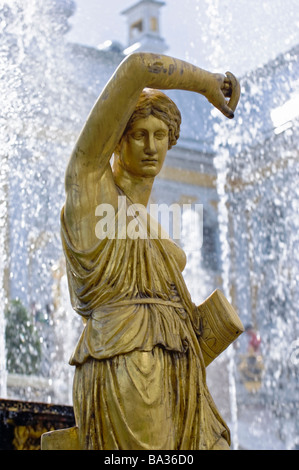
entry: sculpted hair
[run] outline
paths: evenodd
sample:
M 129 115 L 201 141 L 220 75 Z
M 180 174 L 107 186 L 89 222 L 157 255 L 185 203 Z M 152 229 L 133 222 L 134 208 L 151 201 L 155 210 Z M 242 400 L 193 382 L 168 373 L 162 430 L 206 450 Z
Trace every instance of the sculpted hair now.
M 145 118 L 151 115 L 163 121 L 169 127 L 169 142 L 168 149 L 172 148 L 176 144 L 180 134 L 181 114 L 175 103 L 161 91 L 154 89 L 147 88 L 142 91 L 135 109 L 129 120 L 123 135 L 124 137 L 135 122 L 140 119 Z

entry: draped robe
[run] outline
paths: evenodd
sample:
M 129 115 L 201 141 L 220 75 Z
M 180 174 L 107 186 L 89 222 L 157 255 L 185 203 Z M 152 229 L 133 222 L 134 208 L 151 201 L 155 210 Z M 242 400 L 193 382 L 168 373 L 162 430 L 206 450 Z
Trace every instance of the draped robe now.
M 229 429 L 219 413 L 212 399 L 206 383 L 205 367 L 198 339 L 200 332 L 200 318 L 198 310 L 192 302 L 182 274 L 185 256 L 181 248 L 165 235 L 160 226 L 158 231 L 154 231 L 147 213 L 132 213 L 132 202 L 121 191 L 120 206 L 113 220 L 117 229 L 113 231 L 113 237 L 108 233 L 87 250 L 80 250 L 72 244 L 65 221 L 63 208 L 61 214 L 61 236 L 65 255 L 71 302 L 75 311 L 83 317 L 85 325 L 70 362 L 76 369 L 74 380 L 74 408 L 81 449 L 173 450 L 212 449 L 222 445 L 227 448 L 230 443 Z M 134 219 L 138 223 L 139 237 L 129 225 Z

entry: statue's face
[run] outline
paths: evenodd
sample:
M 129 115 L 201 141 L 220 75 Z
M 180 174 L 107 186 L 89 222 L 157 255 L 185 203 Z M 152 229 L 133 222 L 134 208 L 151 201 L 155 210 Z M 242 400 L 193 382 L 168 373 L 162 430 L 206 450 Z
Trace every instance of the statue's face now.
M 168 136 L 169 130 L 167 125 L 162 121 L 152 115 L 138 120 L 133 123 L 132 127 L 128 132 L 121 144 L 119 154 L 119 164 L 128 172 L 135 176 L 148 177 L 155 177 L 160 171 L 164 162 L 168 148 Z

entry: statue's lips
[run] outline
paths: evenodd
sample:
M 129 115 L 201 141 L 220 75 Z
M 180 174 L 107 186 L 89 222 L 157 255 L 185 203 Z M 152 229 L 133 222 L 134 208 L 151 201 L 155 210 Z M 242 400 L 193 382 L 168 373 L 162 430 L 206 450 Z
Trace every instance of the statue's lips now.
M 142 163 L 154 164 L 158 163 L 158 159 L 142 159 Z

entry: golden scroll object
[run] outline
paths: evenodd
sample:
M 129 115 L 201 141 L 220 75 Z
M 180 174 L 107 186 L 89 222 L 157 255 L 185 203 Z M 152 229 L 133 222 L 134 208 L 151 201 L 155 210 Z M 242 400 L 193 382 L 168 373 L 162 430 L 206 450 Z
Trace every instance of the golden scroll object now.
M 244 332 L 244 327 L 237 313 L 221 291 L 217 289 L 202 303 L 198 307 L 199 314 L 201 318 L 201 330 L 202 332 L 199 340 L 206 367 L 217 357 Z

